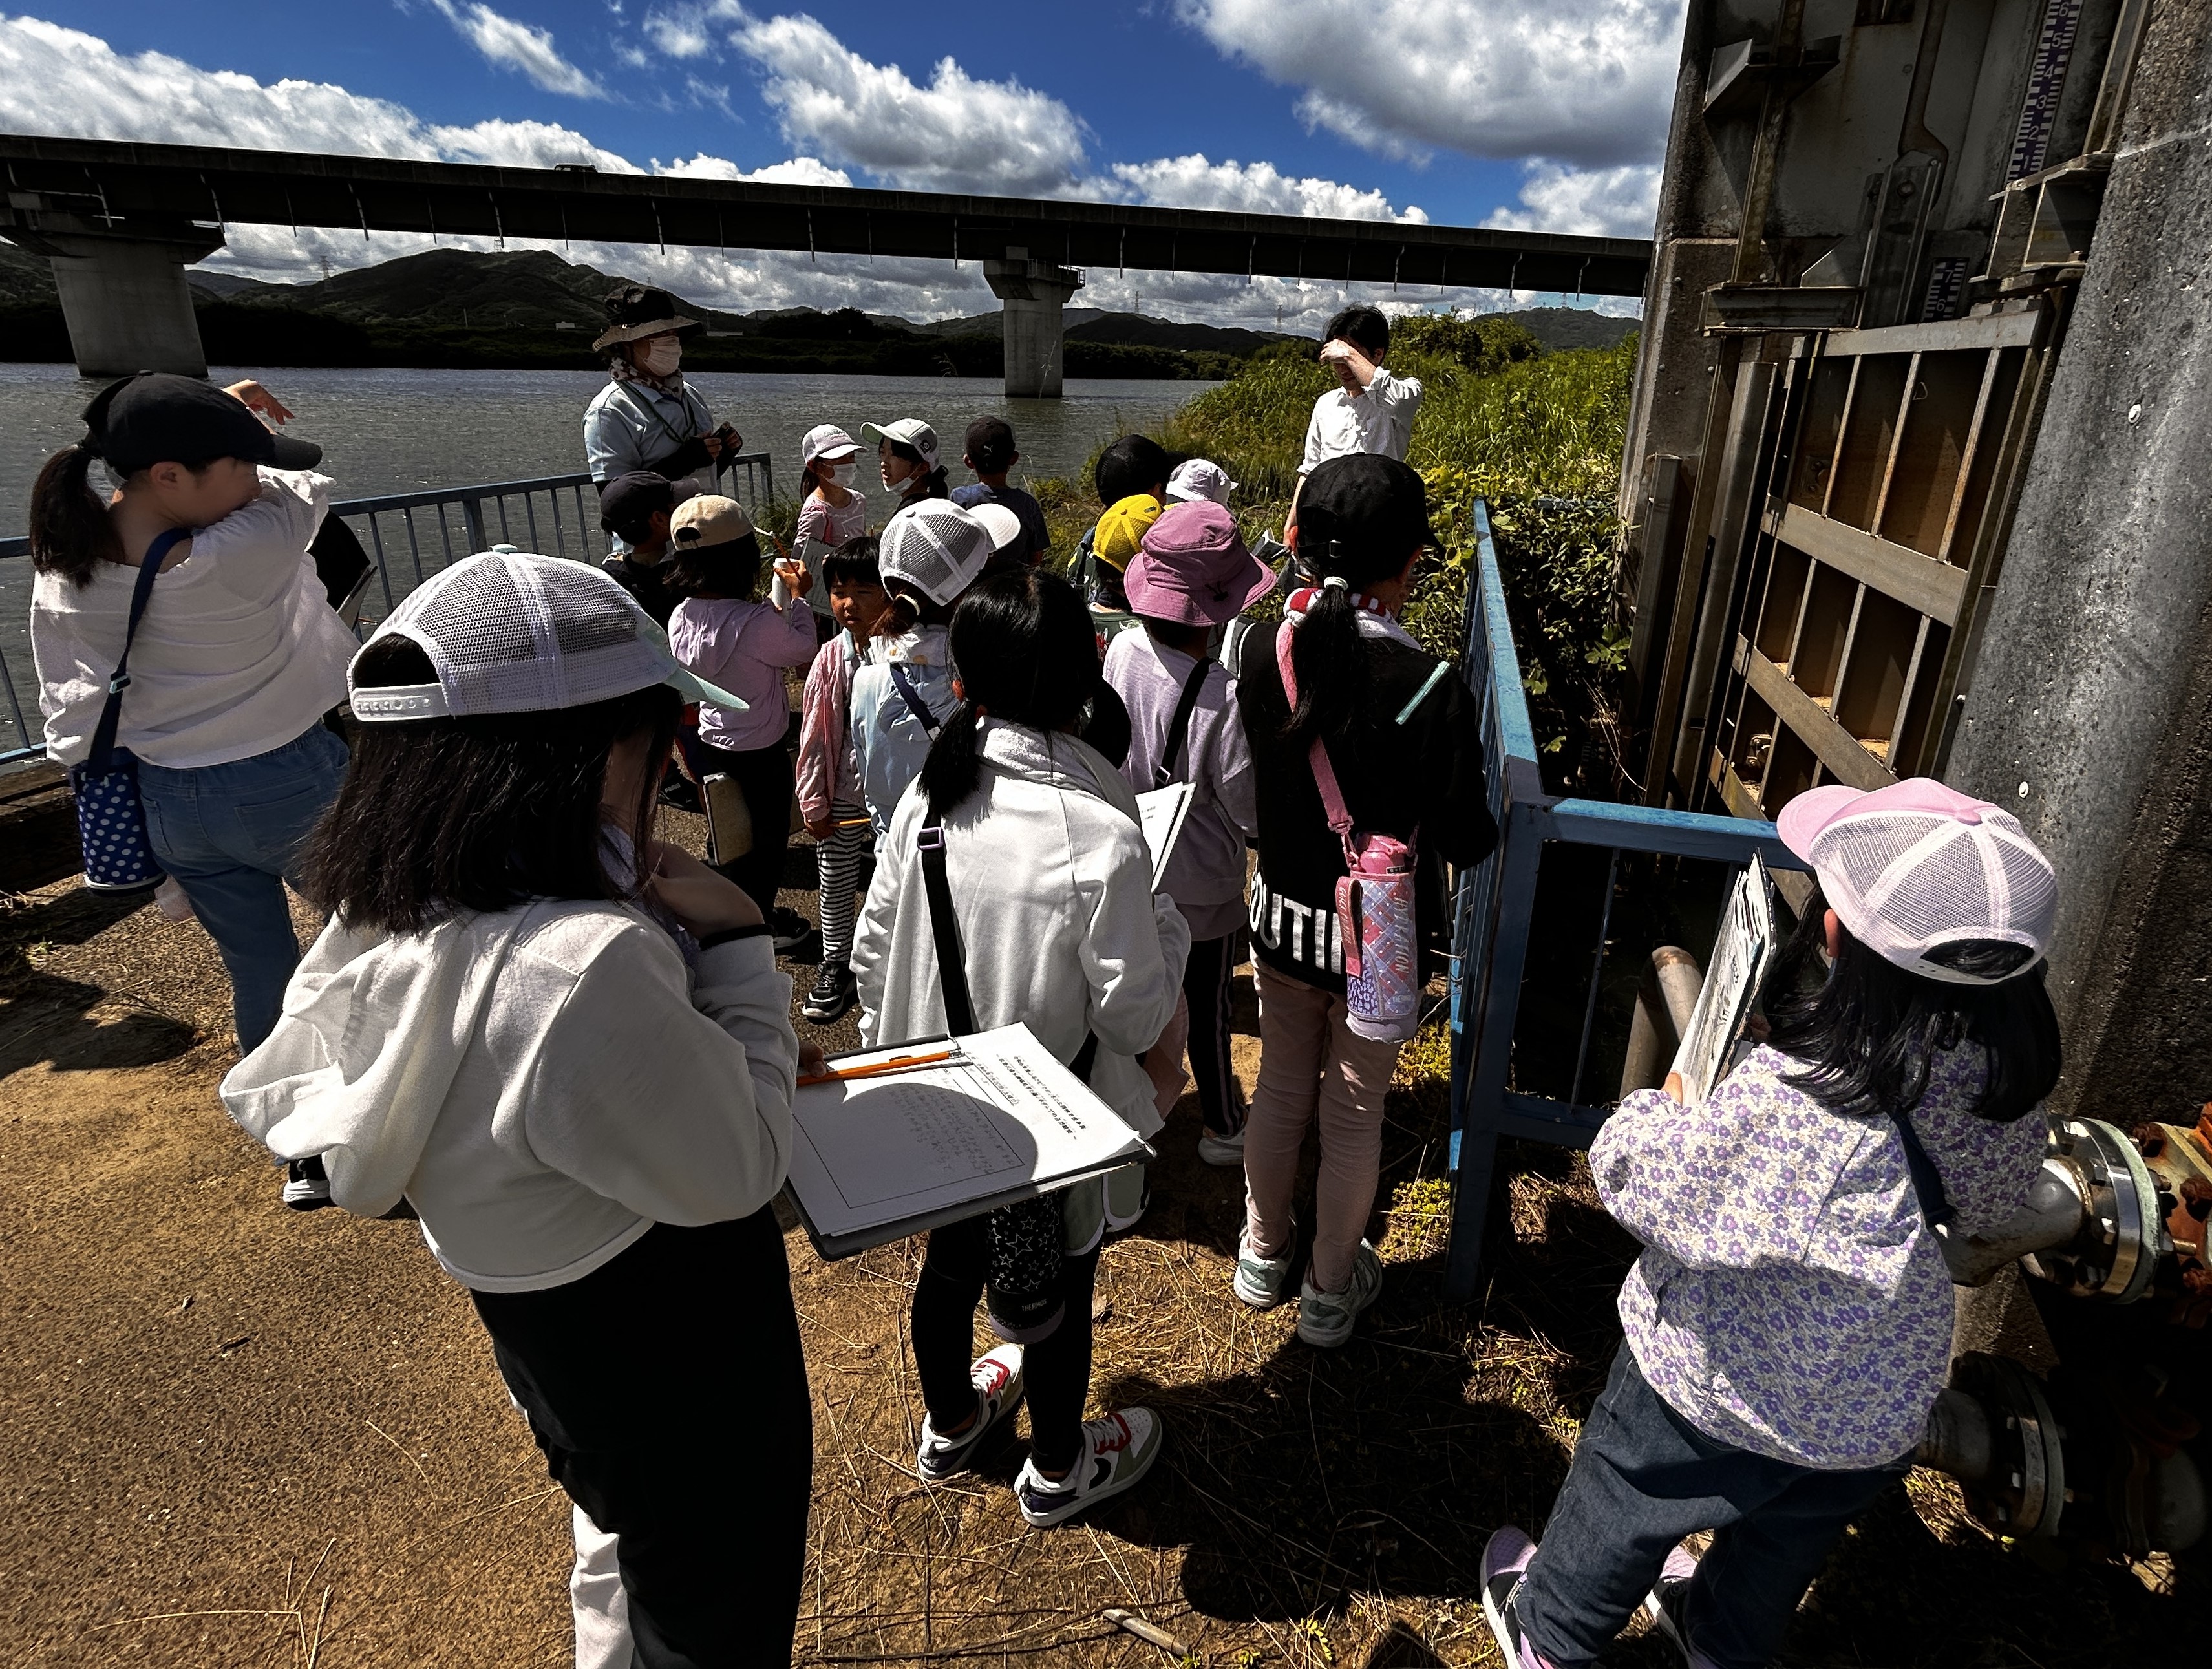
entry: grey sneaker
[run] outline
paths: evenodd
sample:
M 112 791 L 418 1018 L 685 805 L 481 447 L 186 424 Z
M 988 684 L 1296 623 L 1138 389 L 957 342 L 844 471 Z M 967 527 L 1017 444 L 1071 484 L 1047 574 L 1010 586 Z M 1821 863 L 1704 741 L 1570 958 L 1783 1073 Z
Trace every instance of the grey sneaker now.
M 1242 1129 L 1231 1137 L 1218 1137 L 1209 1132 L 1202 1132 L 1197 1144 L 1198 1156 L 1203 1162 L 1216 1167 L 1242 1168 L 1244 1161 L 1245 1133 Z
M 1321 1348 L 1336 1348 L 1349 1341 L 1359 1314 L 1379 1296 L 1383 1278 L 1381 1260 L 1370 1245 L 1363 1239 L 1356 1253 L 1349 1284 L 1343 1292 L 1324 1293 L 1316 1290 L 1310 1274 L 1301 1287 L 1297 1336 L 1305 1343 Z
M 1247 1305 L 1260 1309 L 1273 1308 L 1285 1301 L 1285 1289 L 1291 1266 L 1291 1253 L 1273 1259 L 1261 1257 L 1249 1248 L 1249 1241 L 1240 1235 L 1239 1254 L 1232 1282 L 1234 1294 Z

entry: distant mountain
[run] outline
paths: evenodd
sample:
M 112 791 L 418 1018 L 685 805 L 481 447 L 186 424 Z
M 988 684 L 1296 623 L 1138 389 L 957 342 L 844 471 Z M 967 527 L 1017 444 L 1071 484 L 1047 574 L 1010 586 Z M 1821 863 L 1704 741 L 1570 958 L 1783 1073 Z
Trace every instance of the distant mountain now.
M 1612 348 L 1642 326 L 1638 319 L 1601 314 L 1585 309 L 1565 307 L 1529 309 L 1483 317 L 1510 319 L 1529 331 L 1549 350 Z
M 58 306 L 58 297 L 48 258 L 31 253 L 12 244 L 0 242 L 0 306 Z

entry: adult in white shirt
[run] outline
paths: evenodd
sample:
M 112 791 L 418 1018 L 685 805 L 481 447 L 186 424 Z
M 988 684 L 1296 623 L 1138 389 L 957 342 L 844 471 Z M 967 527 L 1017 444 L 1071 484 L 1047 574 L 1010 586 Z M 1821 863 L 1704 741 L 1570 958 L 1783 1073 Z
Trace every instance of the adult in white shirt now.
M 1372 306 L 1355 306 L 1340 310 L 1328 323 L 1319 358 L 1336 373 L 1340 385 L 1317 398 L 1310 420 L 1300 480 L 1328 458 L 1373 452 L 1402 462 L 1407 457 L 1412 428 L 1424 396 L 1419 379 L 1397 377 L 1382 367 L 1389 347 L 1389 328 L 1386 316 Z
M 684 701 L 736 700 L 678 667 L 660 632 L 609 575 L 583 564 L 507 552 L 460 561 L 410 595 L 360 652 L 351 671 L 360 759 L 308 859 L 313 886 L 334 914 L 294 980 L 277 1028 L 223 1082 L 231 1115 L 282 1158 L 321 1157 L 337 1205 L 369 1217 L 411 1203 L 431 1253 L 470 1295 L 552 1474 L 577 1506 L 579 1657 L 654 1668 L 788 1662 L 805 1563 L 811 1461 L 810 1399 L 782 1235 L 769 1202 L 785 1181 L 798 1049 L 766 923 L 743 890 L 652 835 L 657 779 Z M 605 1591 L 611 1551 L 620 1593 Z
M 86 408 L 86 438 L 49 459 L 33 492 L 31 545 L 36 572 L 30 629 L 49 757 L 70 767 L 87 759 L 124 646 L 133 592 L 149 550 L 173 532 L 132 645 L 116 742 L 136 758 L 150 847 L 217 944 L 232 982 L 239 1047 L 249 1052 L 273 1027 L 299 951 L 284 889 L 306 834 L 335 796 L 346 767 L 346 747 L 320 720 L 345 698 L 344 669 L 357 643 L 329 604 L 307 549 L 325 514 L 331 482 L 309 470 L 322 456 L 316 446 L 272 434 L 247 406 L 250 400 L 281 421 L 290 415 L 254 382 L 226 391 L 176 374 L 145 373 L 109 385 Z M 88 470 L 99 458 L 122 488 L 107 504 L 91 492 Z

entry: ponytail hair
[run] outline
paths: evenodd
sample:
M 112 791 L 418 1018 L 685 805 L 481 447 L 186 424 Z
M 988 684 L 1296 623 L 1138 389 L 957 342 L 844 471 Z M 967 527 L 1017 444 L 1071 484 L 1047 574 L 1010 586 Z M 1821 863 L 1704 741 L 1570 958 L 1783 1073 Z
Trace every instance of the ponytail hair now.
M 993 576 L 967 592 L 952 616 L 950 632 L 952 661 L 964 693 L 933 743 L 919 777 L 933 824 L 970 798 L 981 785 L 980 729 L 986 716 L 1049 734 L 1072 727 L 1102 684 L 1090 611 L 1072 585 L 1046 570 L 1020 569 Z
M 885 639 L 899 637 L 922 625 L 944 626 L 954 617 L 954 606 L 937 604 L 906 582 L 895 578 L 884 583 L 890 603 L 877 622 L 873 635 Z
M 89 446 L 79 442 L 54 453 L 41 469 L 32 491 L 29 518 L 29 544 L 35 571 L 61 574 L 80 586 L 89 583 L 100 561 L 120 559 L 122 551 L 107 511 L 91 487 L 88 472 L 96 455 Z

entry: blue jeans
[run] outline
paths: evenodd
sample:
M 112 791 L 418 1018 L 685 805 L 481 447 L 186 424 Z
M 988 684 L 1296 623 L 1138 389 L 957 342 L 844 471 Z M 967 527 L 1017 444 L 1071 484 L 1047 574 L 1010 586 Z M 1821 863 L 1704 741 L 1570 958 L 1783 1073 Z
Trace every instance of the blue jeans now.
M 1606 1388 L 1582 1430 L 1571 1468 L 1513 1605 L 1528 1639 L 1559 1669 L 1579 1669 L 1598 1659 L 1640 1605 L 1675 1544 L 1694 1531 L 1717 1531 L 1686 1594 L 1680 1617 L 1698 1654 L 1723 1669 L 1762 1669 L 1778 1656 L 1797 1606 L 1850 1520 L 1908 1470 L 1910 1456 L 1872 1471 L 1818 1471 L 1718 1444 L 1688 1423 L 1653 1391 L 1625 1344 L 1616 1356 Z
M 220 952 L 233 986 L 234 1022 L 240 1049 L 248 1053 L 270 1034 L 281 1015 L 283 993 L 301 955 L 283 885 L 295 874 L 304 838 L 335 798 L 349 759 L 346 745 L 319 722 L 293 741 L 258 756 L 216 766 L 173 769 L 140 762 L 138 778 L 150 844 L 164 869 L 177 880 Z

